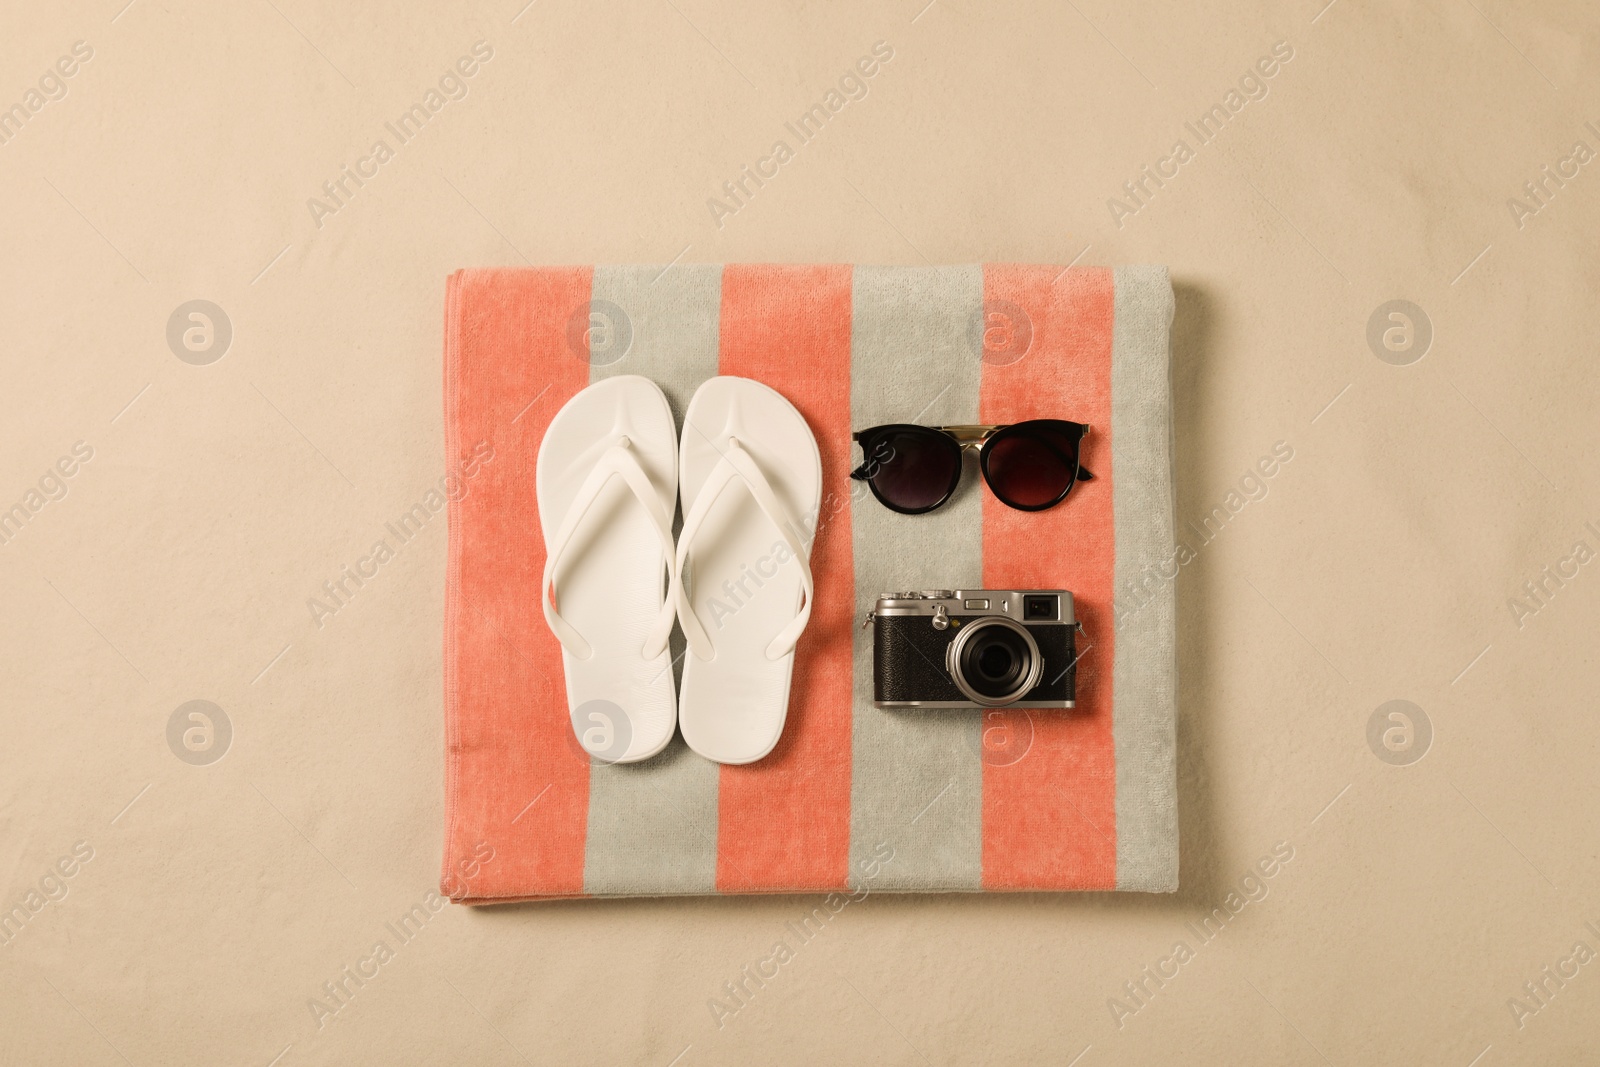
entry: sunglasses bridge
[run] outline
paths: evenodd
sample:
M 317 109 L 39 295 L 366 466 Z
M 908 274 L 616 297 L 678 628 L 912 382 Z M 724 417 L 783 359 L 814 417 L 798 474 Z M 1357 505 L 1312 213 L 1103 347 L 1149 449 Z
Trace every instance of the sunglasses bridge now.
M 991 437 L 1005 427 L 994 425 L 958 425 L 937 427 L 938 431 L 955 439 L 964 448 L 978 448 Z
M 936 429 L 952 437 L 965 448 L 981 447 L 987 440 L 1002 430 L 1010 428 L 1008 423 L 1001 425 L 958 425 L 937 427 Z M 1082 431 L 1083 437 L 1088 435 L 1090 428 L 1086 423 Z

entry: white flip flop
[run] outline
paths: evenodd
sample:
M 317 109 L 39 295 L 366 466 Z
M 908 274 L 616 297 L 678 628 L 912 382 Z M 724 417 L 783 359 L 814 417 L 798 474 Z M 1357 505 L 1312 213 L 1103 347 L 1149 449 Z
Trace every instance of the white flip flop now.
M 568 401 L 553 419 L 539 447 L 536 470 L 537 502 L 547 550 L 542 589 L 545 620 L 561 645 L 567 695 L 575 733 L 585 751 L 606 762 L 636 762 L 658 754 L 673 736 L 676 714 L 674 682 L 667 645 L 675 612 L 672 584 L 674 553 L 671 524 L 677 489 L 677 453 L 674 420 L 666 398 L 656 383 L 639 376 L 617 376 L 590 385 Z
M 784 396 L 757 381 L 725 376 L 708 379 L 694 394 L 685 416 L 680 455 L 680 486 L 685 516 L 676 551 L 676 593 L 678 617 L 690 647 L 682 670 L 679 723 L 687 745 L 703 757 L 725 764 L 747 764 L 765 757 L 776 745 L 785 723 L 796 643 L 808 622 L 814 592 L 808 551 L 815 532 L 821 493 L 820 451 L 806 421 Z

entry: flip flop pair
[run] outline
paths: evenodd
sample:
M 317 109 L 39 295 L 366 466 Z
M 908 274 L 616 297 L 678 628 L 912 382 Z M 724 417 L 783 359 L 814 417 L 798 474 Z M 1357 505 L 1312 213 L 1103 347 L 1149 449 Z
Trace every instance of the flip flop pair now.
M 771 753 L 784 727 L 796 644 L 807 623 L 814 595 L 808 549 L 814 535 L 821 494 L 820 452 L 802 415 L 781 394 L 754 380 L 726 376 L 707 379 L 690 400 L 680 440 L 666 396 L 654 382 L 639 376 L 618 376 L 592 384 L 572 398 L 553 419 L 540 446 L 536 470 L 537 500 L 547 551 L 542 594 L 546 621 L 559 642 L 574 733 L 587 753 L 606 762 L 638 762 L 660 753 L 679 726 L 690 749 L 721 764 L 749 764 Z M 676 620 L 687 639 L 680 690 L 675 689 L 668 641 Z M 671 520 L 681 495 L 683 528 L 674 542 Z

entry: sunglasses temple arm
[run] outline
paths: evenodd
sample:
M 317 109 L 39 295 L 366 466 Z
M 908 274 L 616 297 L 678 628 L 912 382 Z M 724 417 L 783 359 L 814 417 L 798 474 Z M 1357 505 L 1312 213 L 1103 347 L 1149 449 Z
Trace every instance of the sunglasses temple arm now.
M 1094 480 L 1094 476 L 1087 468 L 1080 465 L 1075 480 L 1082 481 Z

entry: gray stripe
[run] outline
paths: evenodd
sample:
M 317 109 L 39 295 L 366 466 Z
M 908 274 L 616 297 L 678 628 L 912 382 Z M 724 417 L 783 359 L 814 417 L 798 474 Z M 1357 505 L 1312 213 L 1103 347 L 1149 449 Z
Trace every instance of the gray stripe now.
M 1175 303 L 1166 267 L 1120 267 L 1116 272 L 1111 394 L 1111 439 L 1114 445 L 1115 606 L 1114 725 L 1116 769 L 1117 889 L 1173 892 L 1178 880 L 1176 754 L 1175 549 L 1169 335 Z
M 637 764 L 591 766 L 584 890 L 591 895 L 715 893 L 719 766 L 692 753 L 676 735 L 662 754 Z M 715 265 L 679 265 L 668 268 L 636 266 L 595 268 L 591 296 L 591 382 L 621 374 L 637 374 L 657 381 L 669 399 L 679 430 L 689 398 L 702 381 L 718 373 L 722 267 Z M 670 649 L 676 666 L 682 660 L 683 638 L 675 628 Z
M 976 711 L 884 711 L 873 707 L 872 631 L 855 629 L 851 858 L 854 879 L 882 841 L 894 849 L 894 857 L 873 882 L 874 889 L 981 889 L 981 803 L 980 714 Z M 899 421 L 934 425 L 978 422 L 981 371 L 978 332 L 984 279 L 978 266 L 923 268 L 857 266 L 854 270 L 851 411 L 853 429 Z M 908 589 L 982 587 L 982 498 L 976 468 L 971 462 L 955 498 L 934 513 L 904 516 L 883 507 L 857 482 L 851 512 L 857 619 L 864 618 L 882 592 Z

